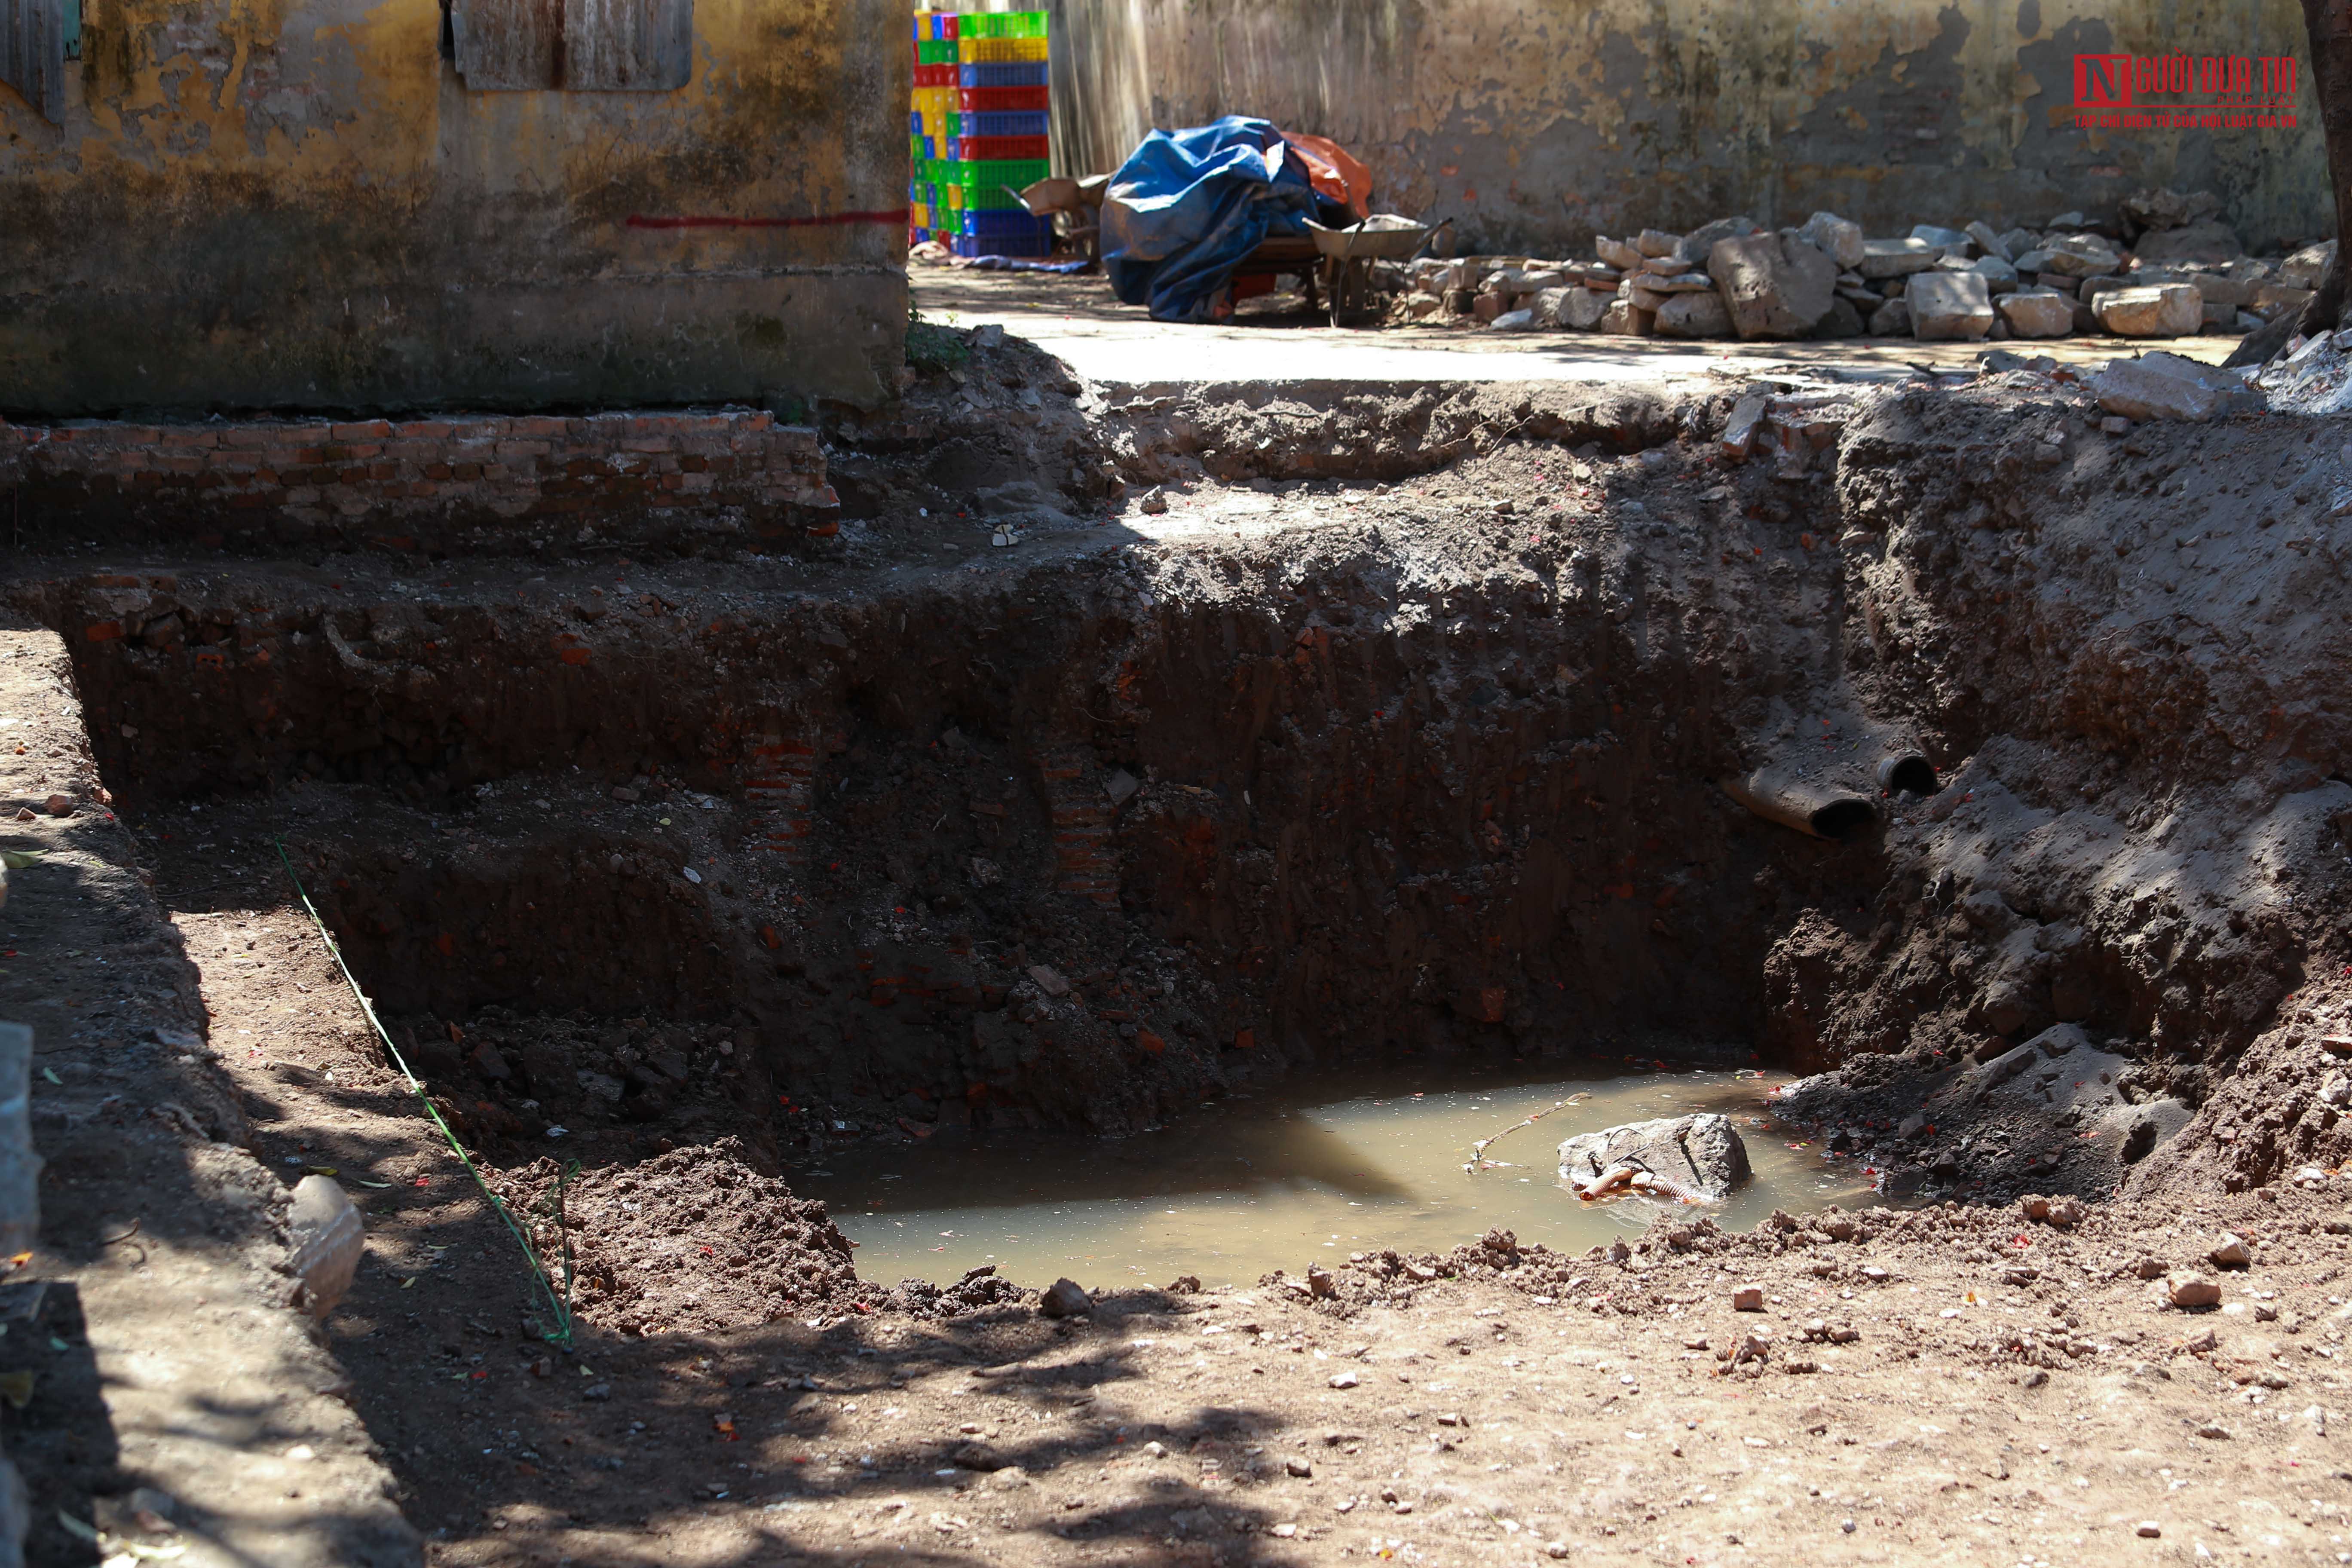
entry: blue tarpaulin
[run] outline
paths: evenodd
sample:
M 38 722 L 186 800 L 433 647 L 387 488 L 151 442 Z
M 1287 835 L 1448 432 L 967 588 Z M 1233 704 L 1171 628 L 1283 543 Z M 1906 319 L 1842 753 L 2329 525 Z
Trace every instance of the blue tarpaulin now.
M 1301 234 L 1318 209 L 1307 172 L 1271 121 L 1231 115 L 1209 125 L 1173 132 L 1151 130 L 1110 180 L 1102 211 L 1103 265 L 1115 292 L 1123 302 L 1147 305 L 1152 319 L 1175 321 L 1204 320 L 1235 267 L 1270 234 Z

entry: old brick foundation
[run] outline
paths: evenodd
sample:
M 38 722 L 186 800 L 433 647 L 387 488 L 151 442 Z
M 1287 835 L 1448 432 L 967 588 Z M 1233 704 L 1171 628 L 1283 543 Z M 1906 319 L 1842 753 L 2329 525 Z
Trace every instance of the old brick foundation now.
M 835 506 L 816 431 L 753 409 L 709 412 L 613 412 L 582 416 L 450 416 L 408 421 L 217 421 L 173 426 L 87 421 L 45 426 L 0 425 L 0 521 L 20 537 L 143 536 L 154 542 L 214 548 L 388 549 L 439 555 L 622 545 L 667 553 L 754 549 L 807 531 L 829 532 Z

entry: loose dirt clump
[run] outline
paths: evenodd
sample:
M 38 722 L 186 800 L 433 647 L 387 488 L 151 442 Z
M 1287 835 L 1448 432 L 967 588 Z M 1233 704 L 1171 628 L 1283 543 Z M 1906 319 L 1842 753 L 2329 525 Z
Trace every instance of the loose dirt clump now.
M 756 1170 L 740 1141 L 723 1136 L 710 1143 L 671 1150 L 636 1163 L 579 1171 L 564 1181 L 560 1219 L 556 1190 L 565 1164 L 551 1157 L 496 1173 L 489 1184 L 528 1227 L 548 1277 L 562 1281 L 568 1239 L 575 1314 L 592 1327 L 615 1333 L 696 1332 L 871 1308 L 883 1292 L 857 1279 L 850 1244 L 829 1221 L 823 1203 L 795 1199 L 781 1177 Z

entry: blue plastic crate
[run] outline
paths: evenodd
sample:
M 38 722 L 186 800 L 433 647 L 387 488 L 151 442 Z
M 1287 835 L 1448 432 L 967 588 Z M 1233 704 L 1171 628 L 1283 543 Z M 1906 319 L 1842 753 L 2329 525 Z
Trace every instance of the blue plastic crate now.
M 1049 258 L 1054 250 L 1051 234 L 1034 236 L 973 236 L 959 235 L 950 242 L 954 254 L 962 257 L 1000 256 L 1012 258 Z
M 965 111 L 961 114 L 960 134 L 966 136 L 1044 136 L 1048 134 L 1048 114 L 1043 111 Z
M 961 88 L 1044 87 L 1048 85 L 1047 63 L 1040 62 L 965 63 L 959 67 Z
M 977 237 L 1030 237 L 1042 235 L 1050 239 L 1053 226 L 1051 216 L 1034 216 L 1021 208 L 1010 209 L 967 209 L 961 214 L 961 226 L 962 234 Z
M 910 135 L 920 136 L 923 132 L 922 116 L 920 110 L 909 110 L 909 128 Z

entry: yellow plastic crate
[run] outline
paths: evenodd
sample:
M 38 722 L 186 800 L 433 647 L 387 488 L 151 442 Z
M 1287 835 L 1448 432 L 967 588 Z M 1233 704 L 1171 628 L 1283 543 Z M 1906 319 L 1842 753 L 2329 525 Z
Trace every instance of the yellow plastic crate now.
M 958 39 L 959 58 L 961 63 L 1029 63 L 1043 62 L 1048 59 L 1048 40 L 1044 37 L 971 37 Z
M 961 184 L 951 183 L 944 187 L 948 208 L 961 210 L 964 205 L 964 190 Z

